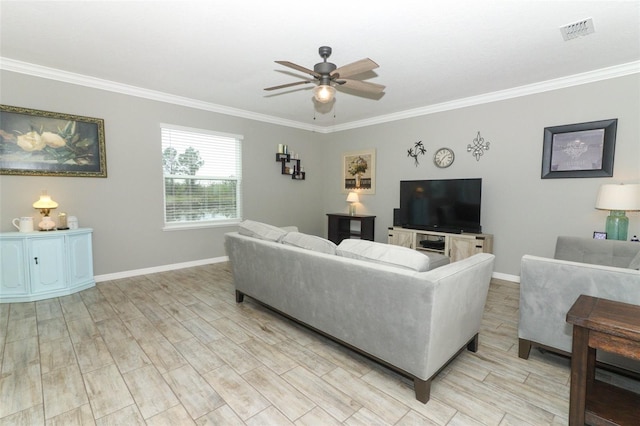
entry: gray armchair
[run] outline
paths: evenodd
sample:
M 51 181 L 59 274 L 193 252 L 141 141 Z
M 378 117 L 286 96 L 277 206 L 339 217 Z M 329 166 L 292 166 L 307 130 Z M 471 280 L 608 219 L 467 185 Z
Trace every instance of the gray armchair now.
M 557 240 L 554 259 L 525 255 L 521 262 L 520 305 L 518 333 L 519 339 L 519 358 L 528 359 L 532 347 L 540 347 L 564 354 L 570 354 L 572 346 L 572 326 L 566 322 L 566 314 L 579 295 L 583 294 L 633 304 L 640 305 L 640 243 L 561 236 Z M 598 360 L 611 365 L 640 373 L 640 363 L 605 353 L 598 353 Z

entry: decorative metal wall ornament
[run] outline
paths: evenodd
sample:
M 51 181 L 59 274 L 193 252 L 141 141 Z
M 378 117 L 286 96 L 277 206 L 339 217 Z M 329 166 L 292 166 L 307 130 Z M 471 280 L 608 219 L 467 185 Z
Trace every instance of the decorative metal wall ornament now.
M 408 156 L 413 158 L 416 168 L 419 164 L 418 157 L 420 155 L 425 155 L 426 153 L 426 149 L 423 144 L 422 141 L 417 141 L 419 142 L 415 142 L 414 147 L 410 148 L 407 152 Z
M 473 144 L 468 144 L 467 148 L 467 152 L 471 152 L 476 159 L 476 161 L 479 161 L 480 157 L 485 153 L 483 152 L 489 150 L 490 142 L 485 142 L 484 138 L 481 136 L 479 130 L 476 137 L 473 141 Z

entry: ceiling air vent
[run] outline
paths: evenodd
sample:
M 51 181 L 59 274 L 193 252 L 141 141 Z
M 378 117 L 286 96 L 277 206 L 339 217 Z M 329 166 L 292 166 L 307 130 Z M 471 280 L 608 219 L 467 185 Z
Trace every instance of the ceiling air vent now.
M 581 36 L 585 36 L 591 34 L 595 31 L 593 23 L 592 18 L 588 18 L 583 20 L 560 27 L 560 30 L 565 41 L 568 41 L 577 38 Z

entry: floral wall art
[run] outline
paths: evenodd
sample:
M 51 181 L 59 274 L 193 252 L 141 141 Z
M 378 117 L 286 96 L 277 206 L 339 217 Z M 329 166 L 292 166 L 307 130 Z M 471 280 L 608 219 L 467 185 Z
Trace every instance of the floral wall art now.
M 36 175 L 98 177 L 107 177 L 104 126 L 102 119 L 9 106 L 0 105 L 0 174 L 13 175 Z
M 343 154 L 343 177 L 342 181 L 343 183 L 342 192 L 347 192 L 354 191 L 366 194 L 375 194 L 375 150 L 364 150 L 362 151 L 347 152 Z

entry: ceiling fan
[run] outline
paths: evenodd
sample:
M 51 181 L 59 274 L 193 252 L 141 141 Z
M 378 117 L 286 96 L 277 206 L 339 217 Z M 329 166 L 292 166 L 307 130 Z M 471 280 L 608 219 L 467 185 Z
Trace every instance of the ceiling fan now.
M 327 58 L 331 56 L 332 51 L 331 47 L 325 46 L 319 47 L 319 55 L 323 58 L 323 62 L 317 63 L 312 70 L 293 63 L 288 61 L 274 61 L 277 63 L 285 66 L 305 73 L 311 75 L 313 79 L 306 80 L 270 87 L 263 89 L 268 91 L 280 89 L 303 84 L 314 83 L 317 85 L 314 89 L 314 96 L 317 101 L 323 103 L 327 103 L 331 101 L 335 94 L 335 87 L 343 87 L 373 94 L 381 94 L 384 90 L 386 86 L 378 84 L 345 78 L 369 71 L 379 67 L 377 63 L 367 58 L 339 67 L 332 63 L 327 62 Z

